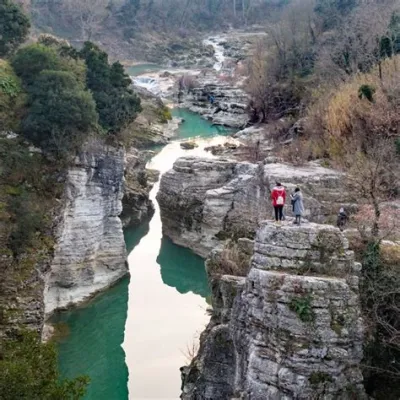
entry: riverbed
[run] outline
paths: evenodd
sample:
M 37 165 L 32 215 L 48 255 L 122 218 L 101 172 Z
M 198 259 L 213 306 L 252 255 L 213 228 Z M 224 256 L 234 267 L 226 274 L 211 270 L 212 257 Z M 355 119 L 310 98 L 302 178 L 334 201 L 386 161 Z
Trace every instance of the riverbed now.
M 178 399 L 180 391 L 180 367 L 188 362 L 193 350 L 197 348 L 199 335 L 209 320 L 207 299 L 210 294 L 203 260 L 189 250 L 175 245 L 168 239 L 162 236 L 162 228 L 158 205 L 155 199 L 159 186 L 158 181 L 149 195 L 155 206 L 155 213 L 151 221 L 125 232 L 130 275 L 115 286 L 84 306 L 61 314 L 57 318 L 57 322 L 62 322 L 67 328 L 68 333 L 59 343 L 59 363 L 62 377 L 70 377 L 85 374 L 92 378 L 86 399 L 96 400 L 155 399 Z M 182 155 L 213 157 L 203 147 L 225 143 L 224 129 L 213 125 L 199 116 L 186 110 L 178 109 L 172 113 L 185 119 L 179 129 L 178 137 L 155 155 L 148 166 L 163 173 L 172 168 L 174 161 Z M 192 150 L 182 150 L 179 141 L 194 137 L 198 147 Z

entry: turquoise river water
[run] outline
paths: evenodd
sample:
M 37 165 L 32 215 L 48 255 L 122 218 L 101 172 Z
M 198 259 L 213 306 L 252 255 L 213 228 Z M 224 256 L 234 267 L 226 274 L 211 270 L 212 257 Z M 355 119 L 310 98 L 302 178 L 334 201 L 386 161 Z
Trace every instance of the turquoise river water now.
M 160 185 L 156 183 L 150 194 L 156 209 L 152 220 L 134 229 L 129 229 L 125 233 L 130 275 L 86 305 L 58 315 L 54 321 L 68 325 L 68 334 L 58 343 L 60 372 L 64 378 L 85 374 L 92 379 L 85 399 L 96 400 L 157 399 L 178 399 L 180 391 L 180 376 L 179 367 L 187 362 L 188 348 L 197 347 L 199 334 L 204 328 L 209 318 L 206 312 L 209 290 L 203 260 L 189 250 L 176 246 L 168 239 L 162 236 L 159 209 L 155 197 Z M 212 125 L 195 114 L 180 109 L 172 111 L 174 115 L 182 117 L 186 121 L 180 126 L 178 139 L 197 137 L 199 147 L 193 150 L 185 151 L 180 148 L 179 141 L 173 141 L 156 154 L 149 163 L 150 168 L 158 169 L 162 174 L 170 169 L 177 158 L 188 154 L 213 157 L 203 149 L 206 145 L 222 143 L 221 129 Z

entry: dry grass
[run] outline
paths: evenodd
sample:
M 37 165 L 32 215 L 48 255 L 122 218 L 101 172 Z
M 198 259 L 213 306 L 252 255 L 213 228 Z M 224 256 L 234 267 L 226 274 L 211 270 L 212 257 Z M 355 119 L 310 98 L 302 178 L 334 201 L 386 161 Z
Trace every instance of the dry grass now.
M 400 55 L 381 62 L 381 80 L 378 66 L 369 73 L 355 75 L 348 81 L 337 87 L 326 87 L 322 90 L 315 93 L 315 102 L 309 109 L 307 115 L 307 123 L 305 129 L 305 136 L 308 140 L 309 152 L 306 152 L 306 156 L 314 158 L 328 157 L 340 163 L 344 155 L 359 151 L 372 141 L 383 138 L 400 136 Z M 373 89 L 373 98 L 371 102 L 363 96 L 360 97 L 360 89 L 364 84 Z
M 208 271 L 211 276 L 225 275 L 240 276 L 247 276 L 250 269 L 250 257 L 241 250 L 236 242 L 229 242 L 223 250 L 207 265 Z
M 197 355 L 197 354 L 199 350 L 199 341 L 194 339 L 191 343 L 192 344 L 188 344 L 185 350 L 181 351 L 183 355 L 185 358 L 185 362 L 188 367 L 193 361 Z

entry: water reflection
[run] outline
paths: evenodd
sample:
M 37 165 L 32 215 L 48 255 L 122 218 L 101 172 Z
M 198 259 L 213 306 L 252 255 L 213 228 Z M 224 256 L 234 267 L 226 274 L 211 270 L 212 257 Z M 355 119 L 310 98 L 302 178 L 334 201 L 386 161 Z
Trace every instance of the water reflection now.
M 126 243 L 127 254 L 130 254 L 133 249 L 138 245 L 143 237 L 146 236 L 149 231 L 149 227 L 150 225 L 148 220 L 147 222 L 143 222 L 140 226 L 133 228 L 129 228 L 124 231 L 125 245 Z
M 128 370 L 125 362 L 125 354 L 121 347 L 124 337 L 124 327 L 127 313 L 128 291 L 129 278 L 125 278 L 112 288 L 99 296 L 92 302 L 84 308 L 79 308 L 61 313 L 53 318 L 52 322 L 68 326 L 68 335 L 62 339 L 58 345 L 59 357 L 59 368 L 62 377 L 74 378 L 79 375 L 88 375 L 91 381 L 85 399 L 107 400 L 114 399 L 123 400 L 128 398 L 128 391 L 126 383 L 128 379 Z
M 209 294 L 209 289 L 203 259 L 187 249 L 182 248 L 172 243 L 170 239 L 163 237 L 160 252 L 157 258 L 157 262 L 160 266 L 161 277 L 165 285 L 176 288 L 179 293 L 184 294 L 192 292 L 206 298 Z

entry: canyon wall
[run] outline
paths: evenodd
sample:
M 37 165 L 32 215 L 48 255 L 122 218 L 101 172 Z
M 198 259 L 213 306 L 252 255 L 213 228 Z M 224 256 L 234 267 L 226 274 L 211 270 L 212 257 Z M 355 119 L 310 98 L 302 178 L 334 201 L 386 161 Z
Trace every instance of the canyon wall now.
M 45 279 L 46 284 L 44 294 L 45 310 L 47 315 L 55 310 L 82 301 L 102 289 L 114 283 L 127 273 L 126 258 L 126 252 L 121 221 L 119 217 L 122 211 L 122 200 L 124 192 L 124 172 L 125 152 L 122 147 L 117 148 L 105 145 L 98 141 L 92 141 L 86 145 L 85 150 L 76 158 L 74 166 L 69 169 L 67 176 L 65 200 L 64 208 L 57 233 L 57 242 L 53 261 L 50 270 Z
M 313 222 L 325 222 L 335 215 L 339 206 L 348 199 L 342 189 L 342 175 L 336 171 L 322 167 L 314 162 L 301 167 L 297 167 L 287 164 L 272 163 L 268 164 L 254 164 L 221 158 L 211 159 L 202 159 L 184 156 L 176 161 L 172 170 L 162 176 L 157 199 L 160 205 L 164 234 L 170 238 L 177 244 L 187 247 L 204 257 L 221 241 L 229 237 L 253 237 L 260 221 L 273 217 L 273 212 L 270 200 L 270 192 L 276 181 L 280 181 L 287 189 L 289 194 L 298 184 L 301 188 L 304 196 L 305 213 L 304 217 Z M 287 199 L 286 214 L 291 216 L 290 201 Z
M 201 336 L 200 350 L 190 366 L 184 369 L 183 392 L 181 398 L 187 400 L 198 399 L 221 400 L 236 398 L 257 400 L 274 399 L 366 399 L 359 364 L 362 359 L 363 332 L 358 287 L 360 265 L 354 261 L 354 253 L 348 250 L 348 243 L 338 229 L 325 225 L 309 224 L 299 227 L 288 225 L 277 227 L 268 223 L 262 223 L 255 240 L 250 272 L 246 278 L 227 276 L 213 279 L 213 316 L 206 330 Z M 214 261 L 210 258 L 208 265 Z

